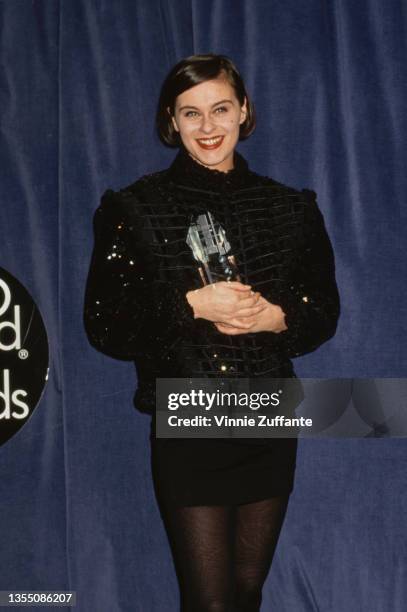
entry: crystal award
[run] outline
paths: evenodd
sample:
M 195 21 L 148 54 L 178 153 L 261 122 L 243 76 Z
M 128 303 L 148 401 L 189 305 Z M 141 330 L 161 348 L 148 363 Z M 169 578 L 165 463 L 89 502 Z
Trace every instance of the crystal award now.
M 226 237 L 225 231 L 219 223 L 208 210 L 203 214 L 197 216 L 191 223 L 187 236 L 186 242 L 191 249 L 195 260 L 199 263 L 199 272 L 204 285 L 211 284 L 220 281 L 240 281 L 240 278 L 234 257 L 231 253 L 231 247 Z

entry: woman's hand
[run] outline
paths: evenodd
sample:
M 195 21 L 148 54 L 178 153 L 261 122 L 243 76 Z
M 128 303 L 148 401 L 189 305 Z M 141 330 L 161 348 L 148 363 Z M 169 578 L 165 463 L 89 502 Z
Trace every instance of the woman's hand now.
M 186 298 L 193 309 L 195 318 L 202 318 L 212 322 L 226 325 L 231 329 L 236 329 L 246 331 L 254 324 L 252 318 L 261 313 L 266 307 L 266 303 L 258 303 L 261 297 L 259 293 L 251 291 L 251 286 L 243 284 L 237 281 L 221 281 L 216 283 L 210 284 L 196 290 L 190 291 L 186 294 Z
M 279 305 L 273 304 L 261 296 L 258 301 L 258 305 L 263 305 L 263 309 L 256 314 L 248 317 L 244 317 L 240 322 L 246 323 L 246 328 L 239 327 L 235 325 L 231 325 L 219 321 L 215 323 L 216 328 L 222 333 L 229 335 L 236 335 L 246 333 L 253 333 L 267 331 L 279 333 L 288 329 L 285 323 L 285 314 Z

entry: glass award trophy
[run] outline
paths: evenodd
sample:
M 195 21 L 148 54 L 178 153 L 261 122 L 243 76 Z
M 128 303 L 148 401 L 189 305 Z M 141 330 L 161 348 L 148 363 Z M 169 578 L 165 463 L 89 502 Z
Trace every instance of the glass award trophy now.
M 203 283 L 205 285 L 221 281 L 240 281 L 240 278 L 234 257 L 231 253 L 231 247 L 226 237 L 225 231 L 219 223 L 208 210 L 203 214 L 199 215 L 192 221 L 188 232 L 186 241 L 191 250 L 196 261 L 200 264 L 198 269 Z

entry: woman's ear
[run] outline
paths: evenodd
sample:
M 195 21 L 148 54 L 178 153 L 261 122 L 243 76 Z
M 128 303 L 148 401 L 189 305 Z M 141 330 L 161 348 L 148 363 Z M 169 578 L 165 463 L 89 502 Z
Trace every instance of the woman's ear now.
M 167 107 L 167 111 L 171 118 L 175 131 L 179 132 L 179 129 L 176 121 L 174 116 L 172 115 L 169 107 Z
M 239 124 L 243 124 L 246 119 L 247 115 L 247 101 L 246 97 L 245 97 L 243 105 L 241 107 L 241 111 L 240 115 Z

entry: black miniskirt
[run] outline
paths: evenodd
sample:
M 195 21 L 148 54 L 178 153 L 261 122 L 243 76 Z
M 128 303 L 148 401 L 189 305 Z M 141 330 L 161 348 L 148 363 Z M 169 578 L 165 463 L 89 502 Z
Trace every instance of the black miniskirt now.
M 159 504 L 184 506 L 207 505 L 235 505 L 248 503 L 291 493 L 294 483 L 298 441 L 296 437 L 290 438 L 272 438 L 265 440 L 241 439 L 237 440 L 205 438 L 156 438 L 153 417 L 150 436 L 151 450 L 151 465 L 154 488 Z

